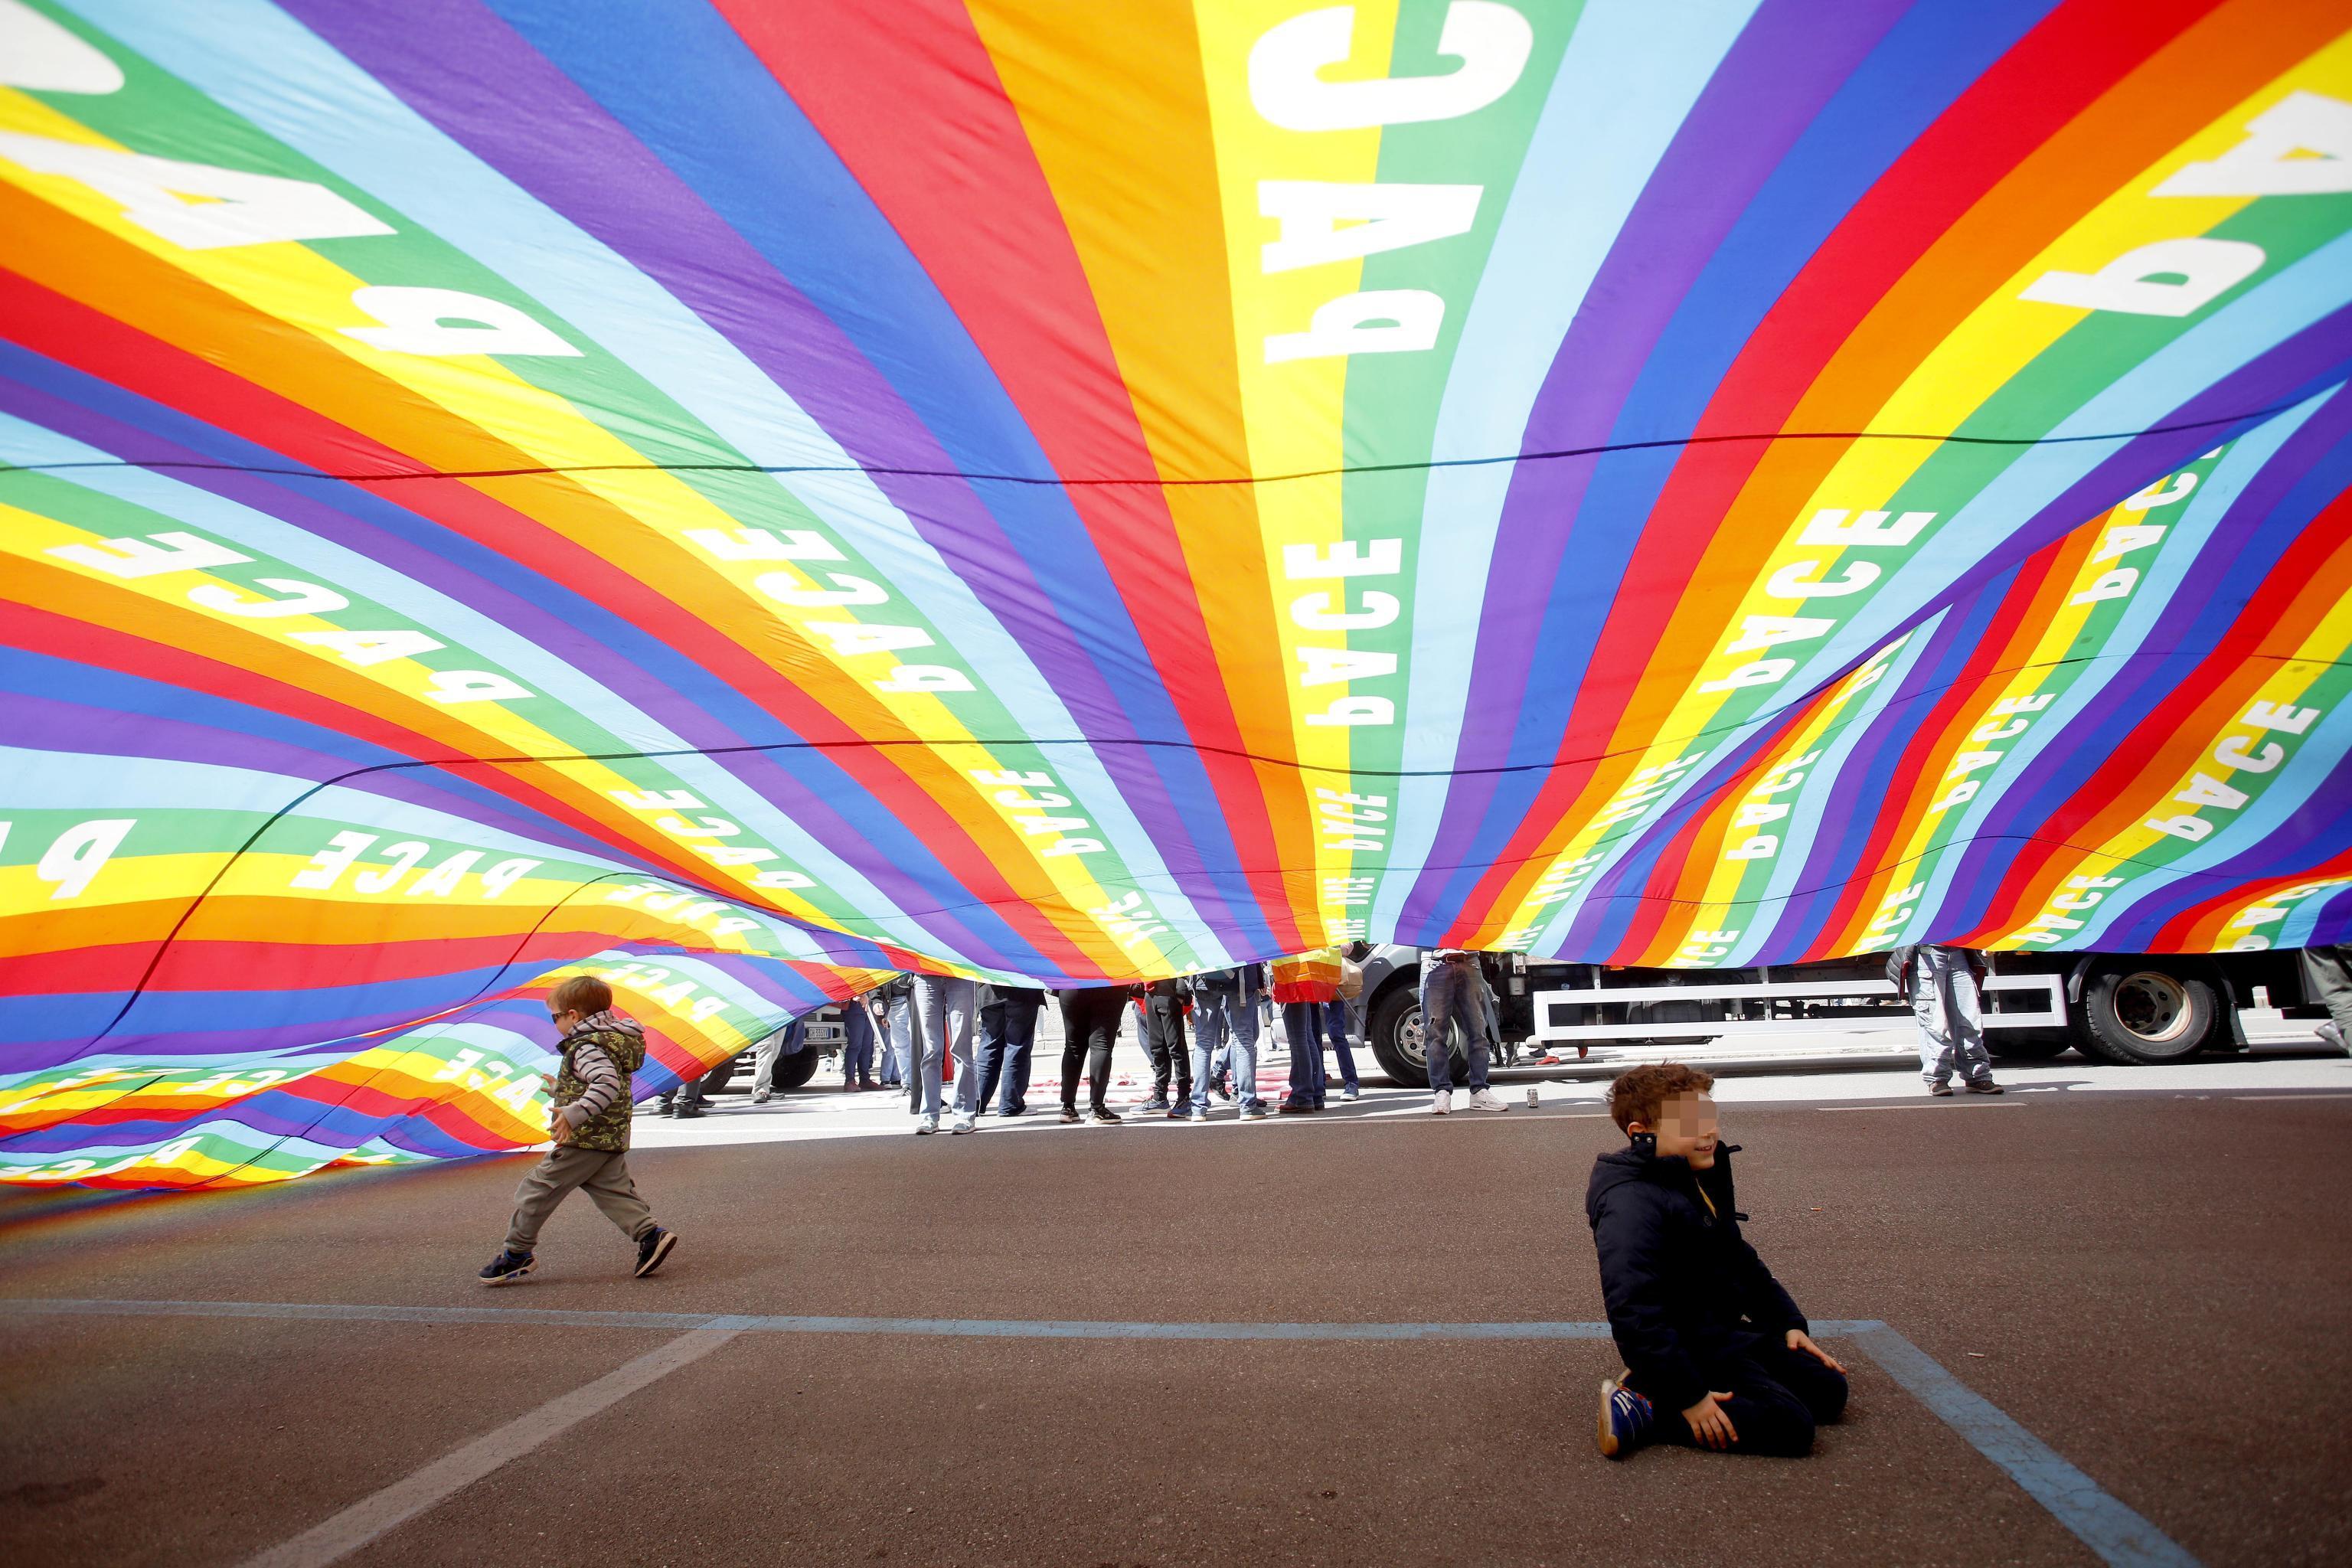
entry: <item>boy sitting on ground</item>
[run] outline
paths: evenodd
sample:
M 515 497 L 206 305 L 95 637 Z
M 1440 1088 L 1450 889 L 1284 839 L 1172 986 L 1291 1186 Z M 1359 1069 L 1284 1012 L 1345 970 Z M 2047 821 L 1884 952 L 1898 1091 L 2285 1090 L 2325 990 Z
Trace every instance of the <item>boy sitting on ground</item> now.
M 1727 1157 L 1737 1146 L 1720 1145 L 1710 1074 L 1684 1064 L 1638 1066 L 1617 1078 L 1609 1089 L 1612 1116 L 1631 1139 L 1630 1148 L 1597 1157 L 1587 1198 L 1612 1336 L 1629 1371 L 1601 1384 L 1597 1441 L 1603 1456 L 1618 1459 L 1643 1442 L 1669 1442 L 1729 1451 L 1801 1457 L 1811 1449 L 1816 1424 L 1836 1420 L 1847 1402 L 1844 1369 L 1811 1339 L 1804 1316 L 1740 1234 Z

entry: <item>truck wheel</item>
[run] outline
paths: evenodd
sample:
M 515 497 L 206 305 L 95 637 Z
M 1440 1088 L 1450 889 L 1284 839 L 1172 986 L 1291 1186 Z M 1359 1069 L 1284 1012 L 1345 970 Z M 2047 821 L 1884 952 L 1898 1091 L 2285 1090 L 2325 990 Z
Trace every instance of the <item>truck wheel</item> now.
M 702 1082 L 703 1092 L 708 1095 L 724 1092 L 736 1072 L 736 1063 L 732 1058 L 710 1069 L 704 1075 Z
M 1996 1059 L 2028 1061 L 2053 1060 L 2078 1043 L 2074 1030 L 2064 1026 L 2041 1027 L 1987 1031 L 1985 1037 L 1988 1053 Z
M 1428 1077 L 1421 1007 L 1416 991 L 1401 984 L 1383 993 L 1374 1004 L 1367 1029 L 1367 1047 L 1392 1083 L 1404 1088 L 1426 1087 Z M 1454 1053 L 1453 1079 L 1457 1083 L 1466 1082 L 1467 1065 L 1460 1052 Z
M 800 1089 L 811 1081 L 817 1071 L 821 1052 L 813 1047 L 804 1047 L 799 1051 L 780 1057 L 772 1068 L 772 1080 L 774 1090 L 781 1091 Z
M 2200 1050 L 2218 1014 L 2214 990 L 2206 980 L 2159 968 L 2119 966 L 2094 971 L 2084 986 L 2083 1005 L 2085 1030 L 2092 1051 L 2119 1063 L 2152 1065 L 2185 1060 Z

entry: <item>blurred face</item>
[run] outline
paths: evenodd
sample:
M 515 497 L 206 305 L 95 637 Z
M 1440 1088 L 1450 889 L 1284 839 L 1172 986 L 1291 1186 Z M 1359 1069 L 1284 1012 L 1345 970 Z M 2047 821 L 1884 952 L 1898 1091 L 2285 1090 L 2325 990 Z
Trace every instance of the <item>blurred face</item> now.
M 1718 1137 L 1718 1125 L 1715 1101 L 1705 1093 L 1688 1093 L 1671 1097 L 1661 1107 L 1657 1126 L 1650 1127 L 1638 1121 L 1629 1123 L 1628 1132 L 1649 1131 L 1655 1135 L 1657 1157 L 1684 1157 L 1693 1170 L 1706 1170 L 1714 1165 Z

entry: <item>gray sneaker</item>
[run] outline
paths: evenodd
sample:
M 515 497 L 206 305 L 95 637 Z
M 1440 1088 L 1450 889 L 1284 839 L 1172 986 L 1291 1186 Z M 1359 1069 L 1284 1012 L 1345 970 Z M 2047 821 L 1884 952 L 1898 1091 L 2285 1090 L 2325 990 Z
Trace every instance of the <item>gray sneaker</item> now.
M 976 1122 L 974 1117 L 968 1115 L 959 1115 L 950 1127 L 950 1134 L 964 1134 L 975 1131 Z

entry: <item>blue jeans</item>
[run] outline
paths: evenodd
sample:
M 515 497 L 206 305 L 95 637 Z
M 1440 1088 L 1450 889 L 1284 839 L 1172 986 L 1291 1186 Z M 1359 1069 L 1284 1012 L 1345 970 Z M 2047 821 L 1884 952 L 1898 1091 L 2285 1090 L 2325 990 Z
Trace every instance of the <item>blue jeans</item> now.
M 980 1083 L 974 1105 L 985 1105 L 997 1094 L 999 1114 L 1013 1115 L 1025 1111 L 1025 1096 L 1030 1084 L 1034 1033 L 1043 996 L 1016 991 L 1008 996 L 1003 994 L 981 1007 L 975 1058 Z
M 1451 1034 L 1455 1026 L 1461 1029 L 1468 1059 L 1469 1087 L 1474 1093 L 1488 1088 L 1489 1050 L 1486 1032 L 1486 1014 L 1482 980 L 1475 963 L 1445 963 L 1432 962 L 1423 966 L 1421 986 L 1423 1033 L 1431 1090 L 1434 1093 L 1450 1091 Z
M 853 1000 L 842 1005 L 841 1010 L 845 1037 L 842 1063 L 845 1086 L 862 1084 L 871 1086 L 875 1081 L 876 1037 L 870 1015 L 861 1002 Z
M 1344 1087 L 1350 1090 L 1360 1089 L 1360 1084 L 1349 1038 L 1349 1008 L 1346 1000 L 1336 998 L 1323 1005 L 1321 1010 L 1324 1031 L 1337 1057 Z
M 947 1061 L 954 1062 L 954 1110 L 959 1117 L 976 1114 L 978 1080 L 973 1060 L 973 1027 L 976 1021 L 977 983 L 968 979 L 919 977 L 915 985 L 916 1039 L 919 1059 L 912 1062 L 908 1079 L 911 1110 L 919 1115 L 939 1116 L 942 1107 L 942 1084 Z
M 915 1046 L 914 1002 L 911 995 L 887 999 L 884 1017 L 885 1041 L 887 1051 L 885 1078 L 893 1087 L 903 1087 L 911 1081 Z
M 1321 1003 L 1282 1003 L 1283 1022 L 1291 1055 L 1289 1088 L 1286 1103 L 1322 1108 L 1327 1084 L 1319 1032 Z
M 1236 1100 L 1243 1109 L 1264 1106 L 1256 1087 L 1258 1020 L 1256 999 L 1243 1002 L 1240 992 L 1202 989 L 1194 993 L 1194 1030 L 1192 1055 L 1193 1071 L 1192 1107 L 1205 1113 L 1210 1104 L 1211 1087 L 1220 1071 L 1216 1060 L 1231 1056 Z

